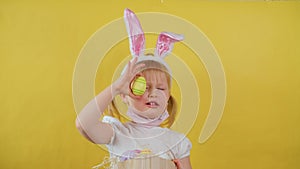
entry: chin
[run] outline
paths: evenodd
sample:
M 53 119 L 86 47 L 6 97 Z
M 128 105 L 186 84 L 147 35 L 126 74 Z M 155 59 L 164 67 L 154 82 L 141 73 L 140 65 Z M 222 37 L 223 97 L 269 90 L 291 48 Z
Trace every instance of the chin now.
M 140 111 L 139 115 L 146 118 L 152 119 L 156 118 L 162 114 L 164 112 L 158 112 L 158 111 L 157 109 L 149 108 L 148 109 L 141 111 Z

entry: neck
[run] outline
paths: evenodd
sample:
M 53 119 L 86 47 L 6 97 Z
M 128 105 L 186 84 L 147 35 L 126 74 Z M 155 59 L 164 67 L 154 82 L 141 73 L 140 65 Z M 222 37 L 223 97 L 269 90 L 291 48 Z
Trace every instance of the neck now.
M 127 114 L 135 124 L 140 124 L 144 126 L 148 126 L 152 127 L 155 126 L 159 126 L 163 121 L 167 119 L 169 115 L 167 111 L 163 111 L 165 112 L 163 113 L 159 116 L 153 119 L 148 118 L 140 116 L 135 109 L 129 108 Z

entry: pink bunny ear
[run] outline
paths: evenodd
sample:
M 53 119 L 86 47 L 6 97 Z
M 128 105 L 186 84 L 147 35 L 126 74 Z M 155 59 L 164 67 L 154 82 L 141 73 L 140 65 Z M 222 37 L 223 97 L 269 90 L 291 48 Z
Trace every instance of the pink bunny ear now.
M 159 36 L 157 41 L 155 54 L 163 58 L 169 53 L 172 51 L 174 44 L 174 42 L 177 42 L 183 40 L 183 35 L 167 32 L 162 32 Z
M 145 40 L 144 33 L 141 26 L 139 21 L 135 14 L 131 10 L 127 9 L 125 9 L 124 12 L 124 19 L 129 38 L 130 46 L 130 50 L 133 57 L 135 56 L 139 56 L 143 55 L 143 52 L 145 48 Z

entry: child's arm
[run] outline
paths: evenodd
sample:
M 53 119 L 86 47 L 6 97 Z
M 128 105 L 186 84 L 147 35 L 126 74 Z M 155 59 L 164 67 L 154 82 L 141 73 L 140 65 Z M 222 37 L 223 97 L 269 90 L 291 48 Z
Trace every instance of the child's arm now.
M 180 163 L 179 169 L 192 169 L 192 167 L 190 161 L 190 157 L 188 156 L 189 157 L 185 157 L 181 159 L 179 159 L 179 165 Z
M 119 94 L 130 95 L 132 96 L 129 87 L 131 81 L 134 77 L 140 67 L 145 66 L 140 64 L 136 66 L 137 59 L 136 57 L 133 61 L 128 63 L 127 68 L 125 72 L 118 80 L 113 83 L 99 94 L 86 105 L 77 117 L 76 122 L 76 126 L 80 133 L 86 138 L 90 141 L 97 144 L 105 144 L 109 143 L 113 135 L 113 130 L 110 124 L 101 122 L 99 120 L 101 116 L 104 111 L 112 101 L 115 96 Z
M 85 106 L 77 117 L 76 122 L 76 126 L 80 133 L 91 142 L 99 144 L 104 144 L 109 143 L 110 139 L 113 135 L 113 131 L 110 125 L 106 123 L 100 122 L 99 120 L 106 107 L 109 105 L 113 98 L 115 94 L 111 93 L 114 89 L 113 85 L 111 85 L 108 87 L 93 99 Z

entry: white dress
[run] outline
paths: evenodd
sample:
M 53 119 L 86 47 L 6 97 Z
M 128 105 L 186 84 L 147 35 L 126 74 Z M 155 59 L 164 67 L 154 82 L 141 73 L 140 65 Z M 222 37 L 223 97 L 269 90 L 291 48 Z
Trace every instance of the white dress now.
M 109 151 L 111 157 L 116 157 L 127 156 L 128 152 L 132 152 L 134 150 L 147 151 L 154 155 L 162 158 L 171 160 L 174 159 L 180 159 L 189 156 L 192 145 L 188 138 L 183 134 L 173 131 L 167 128 L 163 128 L 158 126 L 151 127 L 131 122 L 126 123 L 122 123 L 117 119 L 110 116 L 104 116 L 102 121 L 110 124 L 113 128 L 114 133 L 112 139 L 111 137 L 110 143 L 106 144 Z

